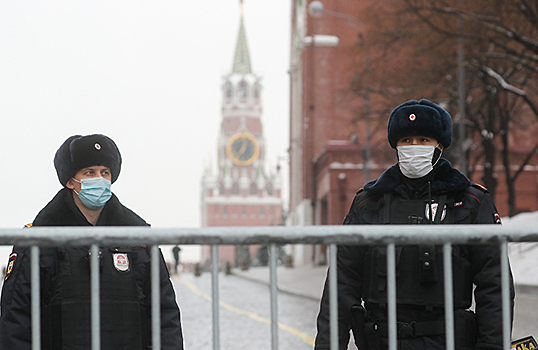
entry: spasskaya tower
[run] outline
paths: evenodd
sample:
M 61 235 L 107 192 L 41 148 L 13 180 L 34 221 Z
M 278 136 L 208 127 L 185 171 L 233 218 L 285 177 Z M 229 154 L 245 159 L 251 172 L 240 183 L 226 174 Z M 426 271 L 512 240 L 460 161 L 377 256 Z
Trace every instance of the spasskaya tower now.
M 263 135 L 261 94 L 262 90 L 261 77 L 253 73 L 250 58 L 245 29 L 242 4 L 239 28 L 231 72 L 222 78 L 222 116 L 218 146 L 218 173 L 213 174 L 211 168 L 206 168 L 202 180 L 202 226 L 261 226 L 280 225 L 282 221 L 281 176 L 278 169 L 271 173 L 266 172 L 265 156 L 266 142 Z M 233 265 L 238 265 L 246 260 L 257 264 L 257 251 L 260 246 L 219 246 L 219 262 L 229 262 Z M 203 260 L 210 259 L 210 247 L 204 247 L 202 256 Z

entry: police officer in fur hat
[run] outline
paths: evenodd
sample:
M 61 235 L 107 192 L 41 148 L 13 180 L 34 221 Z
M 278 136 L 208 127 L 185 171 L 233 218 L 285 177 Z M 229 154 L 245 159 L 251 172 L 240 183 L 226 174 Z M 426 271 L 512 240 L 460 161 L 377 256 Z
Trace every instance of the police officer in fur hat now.
M 121 155 L 114 141 L 103 135 L 96 134 L 85 136 L 76 135 L 67 139 L 56 152 L 54 163 L 59 180 L 64 187 L 38 214 L 31 226 L 149 226 L 143 219 L 120 203 L 118 199 L 111 191 L 111 186 L 118 178 L 121 168 Z M 100 284 L 101 350 L 140 350 L 151 349 L 151 335 L 150 255 L 147 246 L 126 246 L 100 247 Z M 41 323 L 41 349 L 91 349 L 89 246 L 45 248 L 40 249 Z M 31 320 L 30 257 L 28 248 L 15 246 L 9 260 L 2 292 L 0 326 L 0 350 L 31 350 Z M 160 264 L 161 308 L 161 350 L 179 350 L 184 349 L 179 309 L 176 303 L 175 295 L 162 254 L 158 257 Z
M 388 121 L 388 142 L 397 152 L 398 163 L 386 170 L 379 178 L 368 183 L 356 195 L 343 224 L 501 224 L 500 219 L 491 197 L 484 187 L 471 183 L 468 178 L 441 157 L 443 150 L 450 146 L 452 135 L 452 125 L 449 113 L 436 104 L 424 99 L 419 101 L 411 100 L 400 105 L 393 110 Z M 339 349 L 347 349 L 352 329 L 356 345 L 362 350 L 379 350 L 388 348 L 387 300 L 386 281 L 386 248 L 371 246 L 338 246 L 338 260 Z M 498 246 L 453 246 L 453 264 L 455 339 L 457 349 L 502 349 L 502 316 L 500 254 Z M 396 247 L 397 330 L 399 349 L 445 349 L 444 299 L 442 246 L 426 245 Z M 317 322 L 316 350 L 330 349 L 329 296 L 328 285 L 326 281 Z M 514 295 L 513 283 L 510 275 L 512 306 Z M 471 311 L 473 290 L 476 307 Z

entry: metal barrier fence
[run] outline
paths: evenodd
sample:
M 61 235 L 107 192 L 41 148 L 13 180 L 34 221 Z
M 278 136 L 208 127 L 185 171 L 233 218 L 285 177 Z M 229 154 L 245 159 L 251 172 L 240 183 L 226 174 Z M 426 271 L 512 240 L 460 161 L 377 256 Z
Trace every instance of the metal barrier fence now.
M 325 244 L 330 246 L 330 274 L 329 279 L 330 301 L 330 320 L 331 350 L 338 350 L 338 326 L 336 250 L 338 245 L 383 245 L 387 247 L 387 274 L 389 350 L 397 350 L 396 284 L 395 245 L 431 244 L 443 246 L 444 263 L 446 350 L 455 350 L 452 287 L 452 267 L 451 252 L 453 244 L 488 245 L 498 245 L 501 253 L 503 332 L 503 347 L 510 350 L 510 311 L 508 250 L 507 242 L 538 242 L 538 225 L 436 225 L 434 230 L 431 225 L 348 225 L 343 226 L 245 227 L 215 227 L 192 229 L 129 227 L 35 227 L 31 229 L 0 229 L 0 245 L 17 245 L 31 247 L 32 329 L 32 350 L 40 350 L 39 247 L 56 246 L 91 246 L 91 300 L 92 350 L 100 350 L 99 267 L 98 256 L 99 248 L 121 244 L 142 244 L 151 246 L 151 257 L 158 257 L 158 244 L 192 244 L 211 245 L 212 261 L 218 261 L 218 245 L 269 244 L 270 250 L 271 350 L 278 350 L 278 321 L 276 255 L 276 244 Z M 151 259 L 152 323 L 152 349 L 161 350 L 160 326 L 159 259 Z M 212 264 L 213 350 L 220 350 L 218 264 Z

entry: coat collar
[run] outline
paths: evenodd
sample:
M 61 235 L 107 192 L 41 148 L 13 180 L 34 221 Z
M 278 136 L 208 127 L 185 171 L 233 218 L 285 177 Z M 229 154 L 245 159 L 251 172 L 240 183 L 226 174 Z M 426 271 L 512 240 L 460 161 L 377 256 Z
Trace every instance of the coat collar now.
M 75 204 L 71 190 L 63 187 L 55 196 L 38 214 L 35 219 L 33 225 L 36 226 L 84 226 L 91 225 L 86 219 Z M 98 226 L 149 226 L 146 222 L 131 210 L 121 204 L 116 196 L 113 193 L 111 198 L 105 205 L 98 221 Z
M 433 171 L 431 183 L 431 190 L 433 193 L 450 192 L 454 192 L 463 190 L 471 185 L 471 183 L 465 175 L 456 169 L 452 167 L 452 165 L 448 160 L 441 158 Z M 364 190 L 372 193 L 373 194 L 379 194 L 392 191 L 404 183 L 405 179 L 399 168 L 398 163 L 396 163 L 388 169 L 377 179 L 369 182 L 364 186 Z

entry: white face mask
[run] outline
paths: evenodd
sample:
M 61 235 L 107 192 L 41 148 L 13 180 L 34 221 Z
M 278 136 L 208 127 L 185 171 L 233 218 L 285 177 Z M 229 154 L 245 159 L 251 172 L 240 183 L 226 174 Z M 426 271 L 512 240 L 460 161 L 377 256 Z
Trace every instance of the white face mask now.
M 404 146 L 398 146 L 397 148 L 399 164 L 399 167 L 403 175 L 412 179 L 424 177 L 433 170 L 433 168 L 441 156 L 441 154 L 433 164 L 433 157 L 436 146 L 415 145 L 408 145 Z

